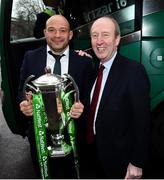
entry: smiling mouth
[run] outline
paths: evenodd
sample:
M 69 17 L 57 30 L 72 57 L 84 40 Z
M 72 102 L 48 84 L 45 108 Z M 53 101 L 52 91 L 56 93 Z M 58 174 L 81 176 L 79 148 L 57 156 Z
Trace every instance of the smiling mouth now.
M 54 43 L 59 44 L 63 43 L 61 42 L 63 41 L 54 41 Z
M 105 48 L 103 47 L 97 47 L 97 51 L 100 52 L 105 52 Z

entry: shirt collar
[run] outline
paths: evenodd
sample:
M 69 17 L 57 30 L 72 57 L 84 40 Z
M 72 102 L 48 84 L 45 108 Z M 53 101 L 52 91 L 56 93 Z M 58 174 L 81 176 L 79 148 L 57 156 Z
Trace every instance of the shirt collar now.
M 104 65 L 106 69 L 110 70 L 111 67 L 115 58 L 117 54 L 117 51 L 113 54 L 112 58 L 111 58 L 107 61 L 104 63 L 102 64 Z M 100 64 L 101 66 L 101 63 Z
M 67 57 L 69 57 L 69 45 L 62 54 L 63 54 Z M 52 51 L 48 45 L 47 46 L 47 54 L 49 50 L 50 51 L 51 51 L 55 54 L 56 54 L 53 50 Z

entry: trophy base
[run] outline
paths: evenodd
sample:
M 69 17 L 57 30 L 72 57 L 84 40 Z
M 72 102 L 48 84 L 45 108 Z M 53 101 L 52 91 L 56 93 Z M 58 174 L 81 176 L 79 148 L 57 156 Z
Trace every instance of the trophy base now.
M 56 147 L 52 147 L 50 146 L 48 147 L 49 155 L 51 158 L 57 158 L 58 156 L 58 158 L 62 157 L 66 157 L 67 155 L 71 153 L 72 149 L 70 146 L 65 143 L 63 145 Z

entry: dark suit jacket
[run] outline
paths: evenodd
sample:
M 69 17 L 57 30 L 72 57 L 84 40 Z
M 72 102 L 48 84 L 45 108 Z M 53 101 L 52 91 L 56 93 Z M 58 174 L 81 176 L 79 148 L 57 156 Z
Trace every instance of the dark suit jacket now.
M 117 55 L 112 66 L 106 82 L 100 103 L 99 109 L 97 114 L 96 125 L 96 143 L 98 155 L 106 175 L 110 177 L 110 172 L 114 172 L 118 173 L 120 171 L 125 173 L 129 162 L 138 167 L 143 167 L 146 161 L 148 153 L 148 149 L 150 134 L 150 97 L 149 99 L 150 84 L 146 73 L 144 67 L 140 64 L 126 58 L 118 54 Z

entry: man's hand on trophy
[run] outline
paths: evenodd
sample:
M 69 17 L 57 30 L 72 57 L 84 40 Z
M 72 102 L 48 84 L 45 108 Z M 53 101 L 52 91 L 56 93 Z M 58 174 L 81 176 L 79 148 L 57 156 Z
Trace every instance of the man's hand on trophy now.
M 79 101 L 80 102 L 75 102 L 72 106 L 71 110 L 70 111 L 70 117 L 75 118 L 76 119 L 80 117 L 83 112 L 84 108 L 84 105 Z
M 31 92 L 27 92 L 29 93 L 26 93 L 26 100 L 24 100 L 19 104 L 20 108 L 20 109 L 24 115 L 28 116 L 32 116 L 33 115 L 32 104 L 32 100 L 31 102 L 32 97 L 32 93 Z

